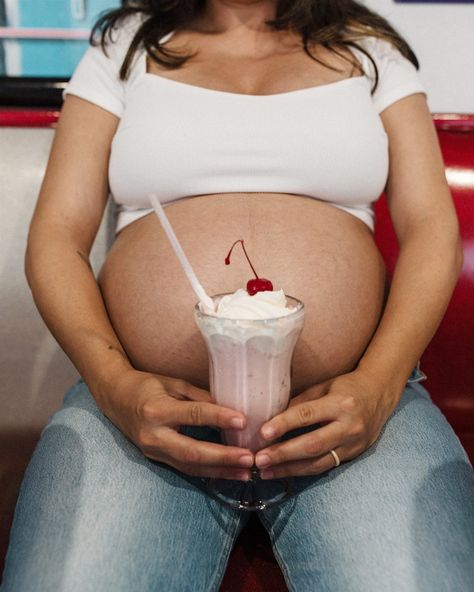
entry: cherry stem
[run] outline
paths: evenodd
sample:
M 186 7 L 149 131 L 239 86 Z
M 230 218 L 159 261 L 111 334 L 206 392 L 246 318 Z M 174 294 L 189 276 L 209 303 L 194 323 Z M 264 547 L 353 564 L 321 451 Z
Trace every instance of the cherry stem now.
M 225 264 L 228 265 L 230 264 L 230 256 L 234 248 L 237 243 L 241 243 L 244 253 L 252 270 L 255 275 L 256 279 L 260 279 L 255 270 L 252 264 L 245 248 L 244 241 L 243 239 L 238 239 L 240 240 L 235 241 L 230 250 L 226 258 L 225 259 Z

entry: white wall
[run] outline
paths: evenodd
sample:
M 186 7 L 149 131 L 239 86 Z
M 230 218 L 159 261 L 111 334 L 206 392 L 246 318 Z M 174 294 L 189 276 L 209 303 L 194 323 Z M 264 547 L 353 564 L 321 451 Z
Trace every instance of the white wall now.
M 405 38 L 413 49 L 420 63 L 420 75 L 428 94 L 428 100 L 431 112 L 474 113 L 474 4 L 398 3 L 393 0 L 366 0 L 361 2 L 386 18 Z

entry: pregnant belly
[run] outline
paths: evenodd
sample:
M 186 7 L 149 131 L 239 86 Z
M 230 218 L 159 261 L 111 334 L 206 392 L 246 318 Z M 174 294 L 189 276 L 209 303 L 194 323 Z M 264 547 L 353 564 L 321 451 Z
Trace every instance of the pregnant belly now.
M 274 286 L 305 302 L 305 325 L 295 351 L 292 381 L 293 393 L 309 386 L 353 369 L 363 353 L 378 323 L 384 304 L 385 268 L 370 231 L 365 224 L 346 212 L 314 199 L 284 194 L 234 194 L 228 193 L 194 197 L 171 204 L 165 210 L 201 282 L 209 294 L 232 292 L 245 285 L 252 275 L 244 256 L 236 250 L 230 266 L 225 266 L 224 259 L 233 241 L 243 238 L 258 274 L 271 280 Z M 154 214 L 150 214 L 125 227 L 116 239 L 100 272 L 99 283 L 112 324 L 133 365 L 139 369 L 184 379 L 198 386 L 208 388 L 208 363 L 206 349 L 194 321 L 193 310 L 196 298 Z

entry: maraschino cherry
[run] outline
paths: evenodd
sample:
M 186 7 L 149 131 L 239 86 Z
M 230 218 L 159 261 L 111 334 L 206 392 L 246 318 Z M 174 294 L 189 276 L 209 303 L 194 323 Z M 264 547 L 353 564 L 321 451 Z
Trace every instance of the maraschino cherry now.
M 245 248 L 243 239 L 238 239 L 240 240 L 235 241 L 230 250 L 225 260 L 225 264 L 228 265 L 230 264 L 230 257 L 233 249 L 237 243 L 241 243 L 244 253 L 252 270 L 256 277 L 256 279 L 252 279 L 247 282 L 247 290 L 248 294 L 252 296 L 259 292 L 268 291 L 273 291 L 273 285 L 271 281 L 265 278 L 259 278 L 250 260 Z

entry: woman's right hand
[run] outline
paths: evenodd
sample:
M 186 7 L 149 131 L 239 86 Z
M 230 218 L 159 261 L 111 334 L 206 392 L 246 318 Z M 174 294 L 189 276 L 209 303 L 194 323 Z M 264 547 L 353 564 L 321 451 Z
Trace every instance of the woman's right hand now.
M 105 398 L 109 401 L 104 412 L 111 420 L 148 458 L 167 464 L 188 475 L 229 479 L 246 480 L 250 478 L 250 468 L 254 462 L 254 455 L 247 449 L 197 440 L 179 433 L 179 427 L 187 425 L 237 429 L 245 427 L 246 419 L 244 415 L 231 409 L 213 404 L 209 392 L 194 386 L 182 380 L 130 369 L 127 373 L 121 373 L 107 388 L 108 392 Z

